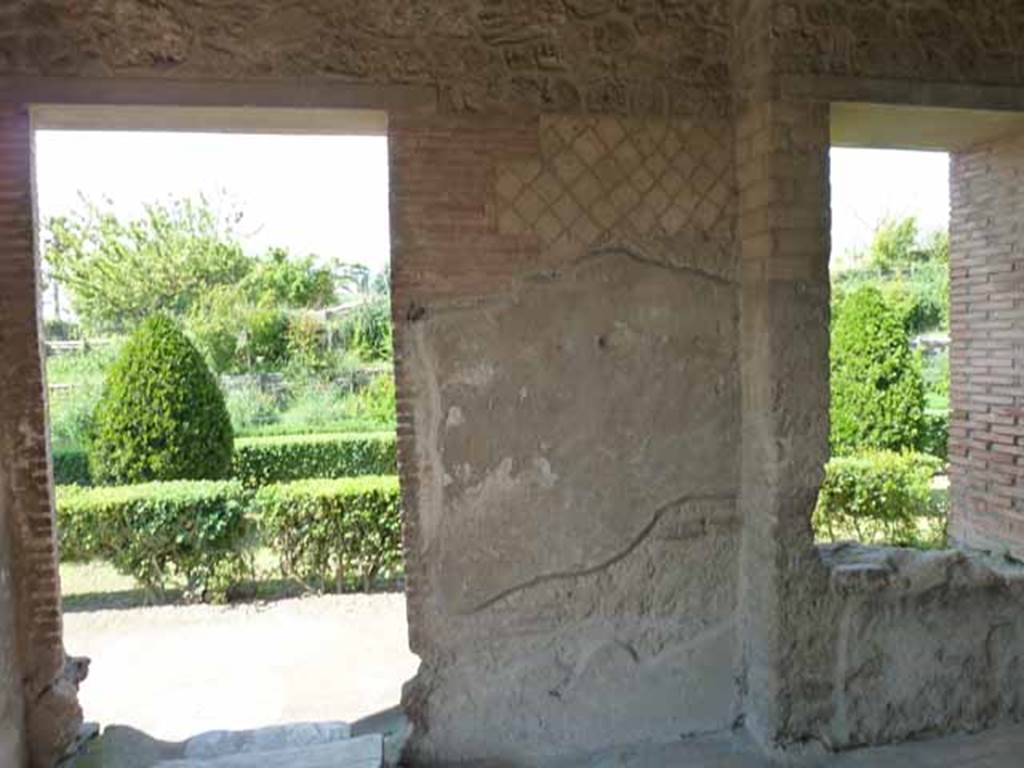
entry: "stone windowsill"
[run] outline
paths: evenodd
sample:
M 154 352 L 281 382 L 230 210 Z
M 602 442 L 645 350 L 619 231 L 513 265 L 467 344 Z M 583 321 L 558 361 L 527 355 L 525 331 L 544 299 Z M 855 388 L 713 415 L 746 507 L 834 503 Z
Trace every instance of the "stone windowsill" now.
M 842 595 L 866 594 L 884 592 L 901 595 L 921 594 L 937 587 L 975 589 L 995 587 L 1019 591 L 1024 599 L 1024 564 L 997 555 L 955 549 L 926 551 L 892 547 L 867 546 L 851 542 L 819 545 L 818 550 L 830 574 L 830 584 L 833 592 Z

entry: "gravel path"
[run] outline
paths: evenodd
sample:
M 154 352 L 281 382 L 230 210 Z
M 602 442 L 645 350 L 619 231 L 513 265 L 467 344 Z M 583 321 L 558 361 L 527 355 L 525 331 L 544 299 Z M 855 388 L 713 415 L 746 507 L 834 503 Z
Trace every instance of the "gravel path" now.
M 398 703 L 402 684 L 414 675 L 419 661 L 408 649 L 404 594 L 383 594 L 310 597 L 236 606 L 168 606 L 65 614 L 65 642 L 69 653 L 92 657 L 90 674 L 79 694 L 87 720 L 130 725 L 161 739 L 178 740 L 209 729 L 238 729 L 305 720 L 353 720 Z

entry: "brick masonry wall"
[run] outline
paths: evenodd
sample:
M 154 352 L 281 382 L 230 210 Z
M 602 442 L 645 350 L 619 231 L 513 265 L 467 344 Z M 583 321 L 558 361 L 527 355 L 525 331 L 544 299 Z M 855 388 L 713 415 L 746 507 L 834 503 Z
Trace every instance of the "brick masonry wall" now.
M 0 327 L 0 370 L 5 394 L 14 382 L 6 373 L 16 368 L 11 348 L 16 341 L 10 337 L 11 305 L 19 272 L 11 268 L 18 259 L 17 250 L 26 246 L 24 219 L 26 202 L 22 193 L 24 183 L 27 147 L 24 116 L 12 111 L 0 111 L 0 320 L 5 324 Z M 17 510 L 13 496 L 14 466 L 12 416 L 7 409 L 7 396 L 0 410 L 3 428 L 0 432 L 0 448 L 3 458 L 0 468 L 0 567 L 0 627 L 22 629 L 26 613 L 20 609 L 24 580 L 17 581 L 17 566 L 11 555 L 16 543 Z M 21 683 L 26 634 L 23 630 L 4 632 L 0 636 L 0 765 L 19 765 L 23 755 L 23 692 Z
M 398 451 L 405 516 L 405 552 L 411 649 L 422 654 L 430 641 L 423 608 L 427 595 L 427 556 L 419 525 L 420 509 L 433 500 L 420 498 L 431 489 L 421 476 L 416 434 L 417 383 L 410 334 L 433 300 L 471 296 L 503 289 L 520 271 L 540 268 L 540 250 L 535 237 L 498 234 L 492 190 L 496 164 L 535 155 L 537 146 L 535 121 L 511 121 L 416 115 L 393 115 L 388 126 L 391 200 L 393 320 L 395 329 L 395 363 L 398 421 Z
M 333 82 L 436 84 L 440 102 L 447 111 L 487 112 L 523 109 L 560 112 L 676 114 L 728 109 L 728 59 L 732 29 L 728 3 L 712 0 L 446 0 L 413 3 L 408 0 L 307 0 L 285 3 L 274 0 L 197 3 L 193 0 L 6 0 L 0 4 L 0 73 L 88 76 L 154 77 L 194 80 L 314 79 Z
M 728 726 L 736 717 L 734 610 L 738 525 L 735 507 L 737 450 L 735 200 L 731 126 L 724 120 L 548 115 L 511 118 L 407 113 L 389 119 L 400 463 L 405 497 L 407 589 L 411 644 L 424 663 L 403 697 L 417 728 L 411 753 L 426 765 L 486 758 L 528 763 L 543 755 Z M 591 703 L 613 695 L 631 705 L 590 712 Z M 696 660 L 691 665 L 671 662 L 680 647 Z M 479 720 L 504 723 L 499 733 L 478 727 Z
M 1024 137 L 1014 137 L 953 155 L 951 163 L 951 419 L 950 448 L 952 501 L 951 534 L 954 541 L 973 547 L 1006 551 L 1024 559 L 1024 333 L 1024 237 L 1019 228 L 1024 205 L 1020 187 L 1024 178 Z
M 816 74 L 845 77 L 998 84 L 1019 84 L 1024 76 L 1024 7 L 1016 0 L 774 0 L 772 41 L 773 66 L 777 73 Z
M 809 521 L 827 454 L 828 234 L 828 118 L 823 105 L 774 101 L 744 106 L 739 117 L 736 149 L 740 212 L 738 226 L 741 284 L 740 362 L 743 424 L 741 508 L 745 517 L 741 568 L 740 601 L 743 625 L 747 729 L 764 744 L 806 740 L 829 711 L 830 615 L 824 595 L 826 575 L 812 546 Z
M 11 553 L 16 566 L 13 582 L 18 632 L 16 638 L 27 709 L 26 716 L 32 739 L 38 741 L 37 754 L 46 754 L 53 737 L 49 723 L 39 723 L 36 712 L 55 703 L 47 699 L 64 667 L 55 527 L 50 488 L 50 475 L 39 320 L 36 307 L 38 271 L 35 257 L 32 188 L 32 141 L 29 115 L 25 109 L 0 108 L 0 393 L 0 453 L 4 458 L 0 480 L 0 517 L 12 532 Z M 76 707 L 72 695 L 69 725 L 74 728 Z

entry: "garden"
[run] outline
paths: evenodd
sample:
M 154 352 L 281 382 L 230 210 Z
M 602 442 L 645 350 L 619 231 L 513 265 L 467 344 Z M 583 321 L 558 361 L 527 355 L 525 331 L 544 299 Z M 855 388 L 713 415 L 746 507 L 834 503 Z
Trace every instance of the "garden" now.
M 75 592 L 103 593 L 131 583 L 146 602 L 182 599 L 212 601 L 317 591 L 369 590 L 398 583 L 402 577 L 400 493 L 397 478 L 394 393 L 388 277 L 360 265 L 291 254 L 279 247 L 257 255 L 244 252 L 236 232 L 238 213 L 219 214 L 205 199 L 147 205 L 140 217 L 124 221 L 107 208 L 87 202 L 77 214 L 44 222 L 45 291 L 57 314 L 45 323 L 51 438 L 65 601 L 73 604 Z
M 237 213 L 220 214 L 202 199 L 148 205 L 140 218 L 124 221 L 103 207 L 87 203 L 80 213 L 45 222 L 45 276 L 53 305 L 72 307 L 46 322 L 50 425 L 63 578 L 71 605 L 77 592 L 102 593 L 131 585 L 145 602 L 181 599 L 219 601 L 258 596 L 376 589 L 402 579 L 400 492 L 396 475 L 395 403 L 388 279 L 358 265 L 292 254 L 278 247 L 257 255 L 245 253 L 236 236 Z M 945 455 L 949 415 L 949 304 L 948 239 L 943 233 L 923 236 L 912 218 L 882 222 L 869 248 L 832 279 L 830 459 L 813 517 L 816 538 L 921 547 L 945 547 L 948 504 Z
M 947 233 L 922 234 L 914 218 L 882 221 L 867 251 L 854 255 L 851 266 L 832 275 L 830 362 L 830 459 L 812 519 L 818 541 L 854 540 L 866 543 L 928 548 L 946 547 L 949 494 L 947 474 L 947 446 L 949 427 L 949 246 Z

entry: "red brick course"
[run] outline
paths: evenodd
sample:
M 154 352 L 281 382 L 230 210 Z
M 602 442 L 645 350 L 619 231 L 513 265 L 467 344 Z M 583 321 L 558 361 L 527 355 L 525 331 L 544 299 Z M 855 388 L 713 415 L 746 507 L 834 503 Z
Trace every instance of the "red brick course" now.
M 11 538 L 20 663 L 29 709 L 60 674 L 64 661 L 54 514 L 50 490 L 50 470 L 37 298 L 38 273 L 34 249 L 31 130 L 27 109 L 0 107 L 0 392 L 0 454 L 8 458 L 0 472 L 0 500 Z
M 1024 287 L 1024 255 L 1019 222 L 1024 205 L 1020 192 L 1024 168 L 1024 138 L 1008 138 L 953 155 L 951 163 L 951 406 L 950 451 L 952 502 L 950 529 L 953 540 L 962 545 L 1000 551 L 1024 557 L 1024 458 Z
M 422 653 L 428 640 L 424 603 L 429 587 L 418 522 L 420 479 L 416 441 L 414 405 L 417 396 L 411 345 L 415 324 L 432 300 L 481 295 L 499 290 L 540 257 L 539 241 L 534 236 L 498 234 L 493 196 L 496 163 L 537 155 L 537 120 L 492 119 L 414 114 L 394 114 L 388 123 L 391 202 L 393 316 L 395 335 L 398 455 L 404 508 L 404 540 L 411 649 Z

